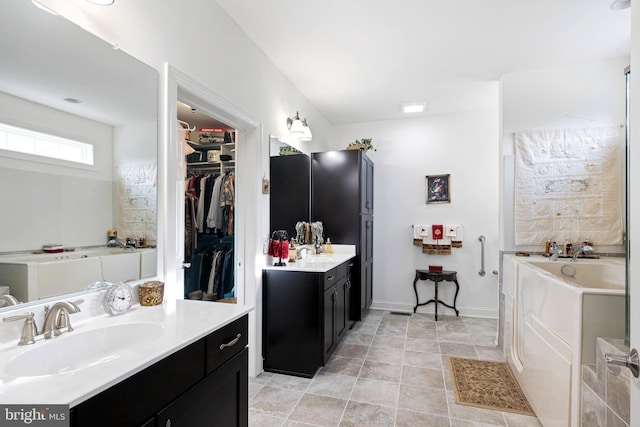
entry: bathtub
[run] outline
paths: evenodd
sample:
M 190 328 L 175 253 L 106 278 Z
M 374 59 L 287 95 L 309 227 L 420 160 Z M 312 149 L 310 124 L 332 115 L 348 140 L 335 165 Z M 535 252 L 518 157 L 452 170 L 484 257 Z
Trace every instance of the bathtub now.
M 116 282 L 138 280 L 142 278 L 156 276 L 156 248 L 130 250 L 132 249 L 99 247 L 52 254 L 24 254 L 4 256 L 0 257 L 0 284 L 11 287 L 11 294 L 23 302 L 32 301 L 69 293 L 85 290 L 90 285 L 98 281 Z
M 595 364 L 596 337 L 624 338 L 625 306 L 625 272 L 624 259 L 579 260 L 575 264 L 568 260 L 552 261 L 539 256 L 529 257 L 519 257 L 505 254 L 503 266 L 503 289 L 505 308 L 504 352 L 509 365 L 542 424 L 547 427 L 580 425 L 581 364 Z

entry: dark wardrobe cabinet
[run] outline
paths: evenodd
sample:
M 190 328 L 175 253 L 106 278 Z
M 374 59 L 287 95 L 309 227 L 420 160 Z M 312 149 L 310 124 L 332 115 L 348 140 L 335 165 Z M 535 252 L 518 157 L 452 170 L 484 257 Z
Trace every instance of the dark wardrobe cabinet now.
M 330 238 L 333 243 L 356 245 L 356 256 L 352 273 L 350 321 L 360 321 L 363 313 L 372 303 L 373 235 L 373 184 L 374 164 L 361 149 L 312 153 L 311 180 L 311 221 L 322 221 L 325 237 Z

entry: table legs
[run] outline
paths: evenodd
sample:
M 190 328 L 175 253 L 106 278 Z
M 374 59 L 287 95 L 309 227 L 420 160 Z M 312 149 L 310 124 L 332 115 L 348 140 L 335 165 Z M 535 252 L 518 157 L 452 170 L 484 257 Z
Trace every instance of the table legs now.
M 418 306 L 426 305 L 432 302 L 435 304 L 435 320 L 438 321 L 438 304 L 441 304 L 445 306 L 454 310 L 457 316 L 459 316 L 459 311 L 456 307 L 456 303 L 458 294 L 460 288 L 457 279 L 452 280 L 456 286 L 456 291 L 454 296 L 453 305 L 446 304 L 446 303 L 438 299 L 438 285 L 439 281 L 434 281 L 434 298 L 422 303 L 419 302 L 417 287 L 417 283 L 420 278 L 417 272 L 413 284 L 414 291 L 416 298 L 416 304 L 413 310 L 414 313 L 416 313 Z

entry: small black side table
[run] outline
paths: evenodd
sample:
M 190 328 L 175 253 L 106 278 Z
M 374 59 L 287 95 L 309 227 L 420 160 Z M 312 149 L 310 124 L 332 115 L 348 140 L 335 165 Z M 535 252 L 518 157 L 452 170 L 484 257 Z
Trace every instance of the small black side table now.
M 457 271 L 433 271 L 416 269 L 416 273 L 413 285 L 416 298 L 416 305 L 414 308 L 414 314 L 419 306 L 425 305 L 433 302 L 435 305 L 435 320 L 438 321 L 438 303 L 454 310 L 457 316 L 459 316 L 459 312 L 456 308 L 456 302 L 460 286 L 459 285 L 457 279 Z M 419 280 L 429 280 L 434 282 L 435 288 L 435 295 L 433 299 L 423 303 L 419 303 L 416 285 Z M 456 290 L 453 302 L 453 306 L 447 304 L 442 301 L 438 300 L 438 283 L 442 281 L 447 281 L 455 283 L 456 287 Z

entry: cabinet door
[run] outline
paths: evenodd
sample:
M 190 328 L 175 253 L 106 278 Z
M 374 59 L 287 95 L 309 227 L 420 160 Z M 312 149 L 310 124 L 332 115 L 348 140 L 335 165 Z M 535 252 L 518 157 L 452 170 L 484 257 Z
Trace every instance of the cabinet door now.
M 362 262 L 361 266 L 360 287 L 360 304 L 361 304 L 360 308 L 362 312 L 370 306 L 372 302 L 372 272 L 373 264 L 372 260 Z
M 248 351 L 246 347 L 243 351 L 214 371 L 203 380 L 165 408 L 158 415 L 157 427 L 187 427 L 200 426 L 243 427 L 248 426 Z
M 336 284 L 336 291 L 335 324 L 336 339 L 338 343 L 347 330 L 347 318 L 345 318 L 345 309 L 348 308 L 347 299 L 348 292 L 347 289 L 347 277 L 345 277 Z
M 360 243 L 360 249 L 359 253 L 361 262 L 364 262 L 373 259 L 373 216 L 362 216 L 360 226 L 361 226 Z
M 373 215 L 373 183 L 374 169 L 373 162 L 365 155 L 361 153 L 362 159 L 360 173 L 361 213 L 367 215 Z
M 337 344 L 336 316 L 337 308 L 337 294 L 336 286 L 334 285 L 325 290 L 323 294 L 324 305 L 323 310 L 323 331 L 322 364 L 325 365 Z
M 341 340 L 348 330 L 350 326 L 350 306 L 351 284 L 351 278 L 348 274 L 339 285 L 337 297 L 338 298 L 337 317 L 336 323 L 337 325 L 337 336 L 338 342 Z

